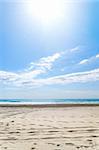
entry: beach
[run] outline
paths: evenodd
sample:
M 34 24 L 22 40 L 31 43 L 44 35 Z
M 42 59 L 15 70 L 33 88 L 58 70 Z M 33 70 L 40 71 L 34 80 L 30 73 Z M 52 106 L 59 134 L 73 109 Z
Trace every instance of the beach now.
M 4 149 L 11 150 L 99 150 L 99 105 L 71 105 L 73 106 L 68 105 L 67 107 L 63 105 L 55 105 L 53 108 L 53 105 L 37 106 L 39 105 L 33 106 L 29 106 L 31 105 L 26 106 L 24 105 L 20 107 L 19 105 L 14 106 L 6 105 L 6 106 L 1 105 L 0 108 L 0 150 L 6 150 Z

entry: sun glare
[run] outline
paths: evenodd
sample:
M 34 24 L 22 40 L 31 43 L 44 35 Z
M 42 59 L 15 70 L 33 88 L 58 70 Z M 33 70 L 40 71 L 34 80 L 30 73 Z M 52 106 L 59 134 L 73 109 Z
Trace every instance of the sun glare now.
M 63 15 L 63 5 L 62 0 L 32 0 L 28 1 L 26 8 L 26 10 L 30 16 L 36 17 L 36 20 L 37 18 L 40 22 L 41 20 L 41 23 L 46 24 L 50 24 L 54 22 L 55 20 L 55 22 L 61 19 Z

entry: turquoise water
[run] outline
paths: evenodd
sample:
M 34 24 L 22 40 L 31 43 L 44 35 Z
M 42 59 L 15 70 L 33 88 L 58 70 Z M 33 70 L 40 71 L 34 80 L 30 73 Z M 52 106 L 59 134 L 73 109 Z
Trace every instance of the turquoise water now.
M 59 103 L 66 104 L 64 103 L 69 104 L 99 104 L 99 99 L 0 99 L 0 103 L 8 103 L 17 104 L 15 103 L 21 104 L 25 103 L 26 104 L 61 104 Z

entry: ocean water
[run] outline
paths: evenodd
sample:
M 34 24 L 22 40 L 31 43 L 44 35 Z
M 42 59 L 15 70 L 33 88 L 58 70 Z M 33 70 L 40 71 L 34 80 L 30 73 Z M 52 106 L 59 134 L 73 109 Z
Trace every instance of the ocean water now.
M 10 104 L 8 103 L 13 104 L 99 104 L 99 99 L 0 99 L 0 104 Z

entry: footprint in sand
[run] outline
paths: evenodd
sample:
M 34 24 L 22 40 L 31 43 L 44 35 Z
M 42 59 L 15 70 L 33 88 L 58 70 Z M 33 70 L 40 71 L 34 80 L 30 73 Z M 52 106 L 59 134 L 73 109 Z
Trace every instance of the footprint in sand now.
M 14 121 L 15 120 L 10 121 L 13 123 Z
M 67 132 L 74 132 L 76 131 L 70 130 Z
M 61 144 L 57 144 L 58 148 L 60 145 Z
M 6 126 L 9 126 L 9 123 L 7 123 Z
M 80 147 L 78 146 L 75 148 L 80 149 Z
M 31 150 L 34 150 L 35 148 L 36 147 L 32 147 Z
M 93 140 L 89 139 L 86 141 L 93 142 L 91 141 Z

